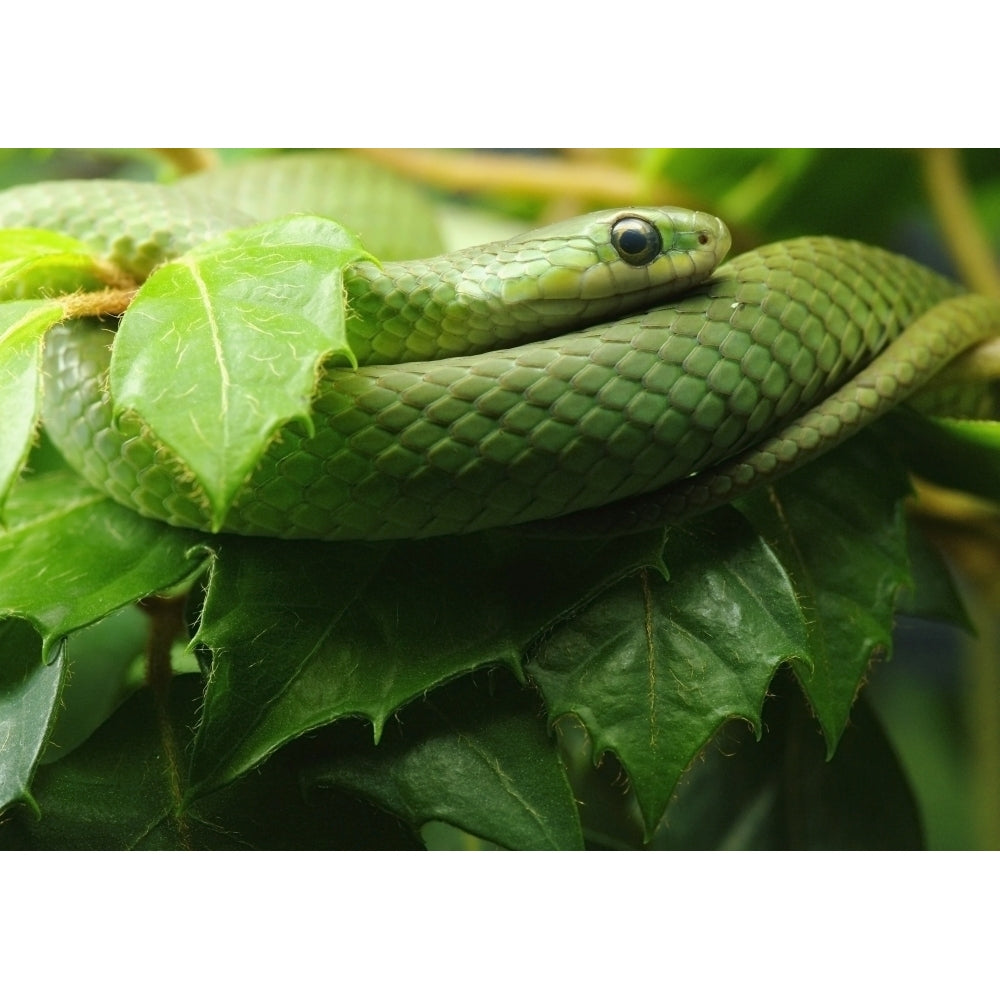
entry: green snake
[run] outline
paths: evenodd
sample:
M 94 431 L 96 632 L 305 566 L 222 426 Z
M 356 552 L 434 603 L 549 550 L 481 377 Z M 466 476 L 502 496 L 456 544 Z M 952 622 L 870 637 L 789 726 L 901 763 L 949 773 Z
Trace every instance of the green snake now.
M 719 266 L 729 247 L 727 227 L 709 215 L 672 208 L 627 208 L 574 219 L 503 242 L 408 263 L 354 264 L 345 278 L 353 317 L 349 333 L 360 368 L 326 366 L 313 401 L 313 434 L 289 424 L 278 436 L 232 506 L 222 530 L 242 534 L 334 540 L 416 538 L 510 525 L 628 503 L 650 521 L 716 505 L 832 446 L 921 386 L 966 348 L 996 332 L 996 306 L 907 259 L 870 246 L 831 238 L 799 238 L 762 247 Z M 79 322 L 58 327 L 48 337 L 44 427 L 65 458 L 85 479 L 125 506 L 173 525 L 208 530 L 211 520 L 198 490 L 135 418 L 113 418 L 106 373 L 113 333 L 104 323 Z M 176 187 L 124 182 L 57 182 L 0 192 L 0 227 L 39 227 L 73 235 L 140 279 L 159 263 L 248 220 L 240 213 Z

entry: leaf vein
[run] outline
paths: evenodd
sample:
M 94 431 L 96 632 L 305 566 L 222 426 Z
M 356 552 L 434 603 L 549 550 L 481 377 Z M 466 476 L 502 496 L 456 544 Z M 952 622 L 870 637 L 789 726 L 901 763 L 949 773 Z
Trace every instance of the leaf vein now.
M 649 724 L 649 745 L 651 749 L 655 749 L 657 741 L 656 734 L 656 714 L 657 710 L 656 689 L 656 670 L 653 628 L 653 605 L 647 570 L 643 569 L 640 573 L 643 593 L 644 613 L 644 624 L 646 644 L 649 712 L 648 716 Z
M 191 273 L 201 299 L 209 327 L 212 345 L 220 377 L 220 389 L 221 393 L 220 410 L 223 417 L 227 414 L 229 405 L 230 374 L 225 359 L 222 346 L 222 341 L 216 313 L 212 303 L 212 298 L 202 276 L 200 269 L 191 261 L 185 261 Z M 224 439 L 228 438 L 227 423 L 222 420 Z

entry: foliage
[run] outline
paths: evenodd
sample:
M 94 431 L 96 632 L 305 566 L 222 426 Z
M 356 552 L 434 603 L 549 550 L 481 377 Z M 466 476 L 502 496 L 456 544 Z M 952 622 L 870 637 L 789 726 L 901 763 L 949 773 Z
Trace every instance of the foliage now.
M 910 506 L 910 472 L 1000 500 L 1000 443 L 994 421 L 932 421 L 909 412 L 885 421 L 768 489 L 675 528 L 599 540 L 526 528 L 417 542 L 315 543 L 205 534 L 142 518 L 85 484 L 37 432 L 44 334 L 65 315 L 56 293 L 98 289 L 108 274 L 94 253 L 59 234 L 15 232 L 0 243 L 0 361 L 0 495 L 6 496 L 0 550 L 0 846 L 10 848 L 406 848 L 493 845 L 514 849 L 761 847 L 917 847 L 929 822 L 863 688 L 884 670 L 899 613 L 964 624 L 964 611 L 924 527 L 946 546 L 957 529 L 996 539 L 995 518 Z M 380 238 L 374 223 L 363 247 L 322 216 L 330 206 L 307 205 L 315 214 L 229 233 L 155 272 L 137 292 L 115 338 L 110 387 L 119 411 L 145 420 L 184 463 L 217 525 L 274 431 L 291 420 L 309 425 L 309 400 L 321 360 L 345 353 L 342 267 L 369 252 L 390 257 L 399 232 Z M 860 237 L 948 263 L 933 241 L 934 176 L 910 153 L 785 151 L 643 151 L 618 164 L 606 153 L 601 166 L 631 180 L 639 201 L 686 203 L 725 216 L 741 246 L 815 230 Z M 510 216 L 541 215 L 561 191 L 546 168 L 531 188 L 529 158 L 515 191 L 483 190 L 480 200 L 508 218 L 486 224 L 405 184 L 424 228 L 436 204 L 451 243 L 472 243 L 510 226 Z M 1000 218 L 1000 163 L 970 157 L 971 195 L 981 219 Z M 436 155 L 395 158 L 392 168 L 435 184 Z M 452 154 L 475 191 L 479 175 L 497 180 L 474 155 Z M 63 158 L 32 159 L 38 178 L 64 170 Z M 590 168 L 588 159 L 556 158 L 568 178 Z M 221 170 L 179 181 L 217 185 Z M 124 158 L 129 173 L 157 161 Z M 259 169 L 252 156 L 234 170 Z M 428 232 L 428 254 L 442 237 Z

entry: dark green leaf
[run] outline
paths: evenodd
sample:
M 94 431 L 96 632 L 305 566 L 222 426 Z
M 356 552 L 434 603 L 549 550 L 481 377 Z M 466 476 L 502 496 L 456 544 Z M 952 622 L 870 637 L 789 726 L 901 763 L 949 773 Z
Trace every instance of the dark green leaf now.
M 663 556 L 672 574 L 669 581 L 646 569 L 617 584 L 551 631 L 526 669 L 539 685 L 552 719 L 570 713 L 581 720 L 591 737 L 595 761 L 610 750 L 623 762 L 636 794 L 648 833 L 656 826 L 679 778 L 697 752 L 726 719 L 740 715 L 758 729 L 761 705 L 774 671 L 783 661 L 807 658 L 806 629 L 787 576 L 771 552 L 738 514 L 727 508 L 671 532 Z
M 51 662 L 43 663 L 39 636 L 25 620 L 0 621 L 0 814 L 14 802 L 22 801 L 38 811 L 30 792 L 31 778 L 44 747 L 55 713 L 64 677 L 65 658 L 61 647 Z
M 604 542 L 558 542 L 497 532 L 416 543 L 364 545 L 277 542 L 229 537 L 221 542 L 196 640 L 215 652 L 194 759 L 196 790 L 227 783 L 301 733 L 350 714 L 371 719 L 378 738 L 389 715 L 421 693 L 483 665 L 502 664 L 519 673 L 525 649 L 546 626 L 609 583 L 640 566 L 660 564 L 660 533 Z
M 201 690 L 199 678 L 189 676 L 174 680 L 167 713 L 161 713 L 148 689 L 133 696 L 82 746 L 57 762 L 39 767 L 34 787 L 41 814 L 40 822 L 25 810 L 13 810 L 0 825 L 0 849 L 110 850 L 129 849 L 238 849 L 411 848 L 420 846 L 395 820 L 336 796 L 315 795 L 316 802 L 308 804 L 299 790 L 300 749 L 280 757 L 255 774 L 217 794 L 184 806 L 181 801 L 191 731 L 196 724 Z
M 780 664 L 792 662 L 826 732 L 830 751 L 835 748 L 870 660 L 889 647 L 895 598 L 908 577 L 907 549 L 900 500 L 908 485 L 900 469 L 888 460 L 874 437 L 848 445 L 745 502 L 752 526 L 724 508 L 671 533 L 663 555 L 672 577 L 666 583 L 647 571 L 621 582 L 552 632 L 528 669 L 542 690 L 551 718 L 570 713 L 581 720 L 592 738 L 595 758 L 610 750 L 621 760 L 631 780 L 648 832 L 656 825 L 678 779 L 696 753 L 726 719 L 741 715 L 759 732 L 760 707 L 772 675 Z
M 184 697 L 174 691 L 173 736 L 165 742 L 163 725 L 148 690 L 130 699 L 84 746 L 55 763 L 39 768 L 35 788 L 42 821 L 33 821 L 21 814 L 0 830 L 0 847 L 30 849 L 127 849 L 139 847 L 179 848 L 190 844 L 191 832 L 178 808 L 177 789 L 183 761 L 183 723 L 193 721 L 198 685 L 186 684 Z
M 406 821 L 416 832 L 426 821 L 444 821 L 509 849 L 545 850 L 582 848 L 582 838 L 574 798 L 552 739 L 548 735 L 535 698 L 503 672 L 464 678 L 429 694 L 427 698 L 404 709 L 376 748 L 361 726 L 341 724 L 330 730 L 329 758 L 305 773 L 306 786 L 331 784 L 369 798 Z
M 740 506 L 779 559 L 792 584 L 799 612 L 808 632 L 808 654 L 793 666 L 820 722 L 831 755 L 843 731 L 859 687 L 873 662 L 890 654 L 894 612 L 900 589 L 910 584 L 907 536 L 902 503 L 910 488 L 902 467 L 882 445 L 880 435 L 869 433 L 850 440 L 833 453 L 743 501 Z

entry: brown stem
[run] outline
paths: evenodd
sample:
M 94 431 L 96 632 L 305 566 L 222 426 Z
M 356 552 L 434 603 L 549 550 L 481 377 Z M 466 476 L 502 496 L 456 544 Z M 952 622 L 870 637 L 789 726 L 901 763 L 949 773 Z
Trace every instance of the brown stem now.
M 133 285 L 128 288 L 107 288 L 92 292 L 77 292 L 61 297 L 59 301 L 63 306 L 64 318 L 68 320 L 89 317 L 120 315 L 124 313 L 136 294 L 137 288 Z
M 149 616 L 150 624 L 146 654 L 146 682 L 155 692 L 165 697 L 168 691 L 172 674 L 171 653 L 174 642 L 184 636 L 186 628 L 184 616 L 185 598 L 151 596 L 138 602 L 140 608 Z
M 189 832 L 183 811 L 183 790 L 181 756 L 169 714 L 169 697 L 172 672 L 171 652 L 174 643 L 187 632 L 184 614 L 185 598 L 151 596 L 138 602 L 138 606 L 149 616 L 150 622 L 146 653 L 146 681 L 152 692 L 155 704 L 161 743 L 164 753 L 165 770 L 169 786 L 178 836 L 185 849 L 190 847 Z

